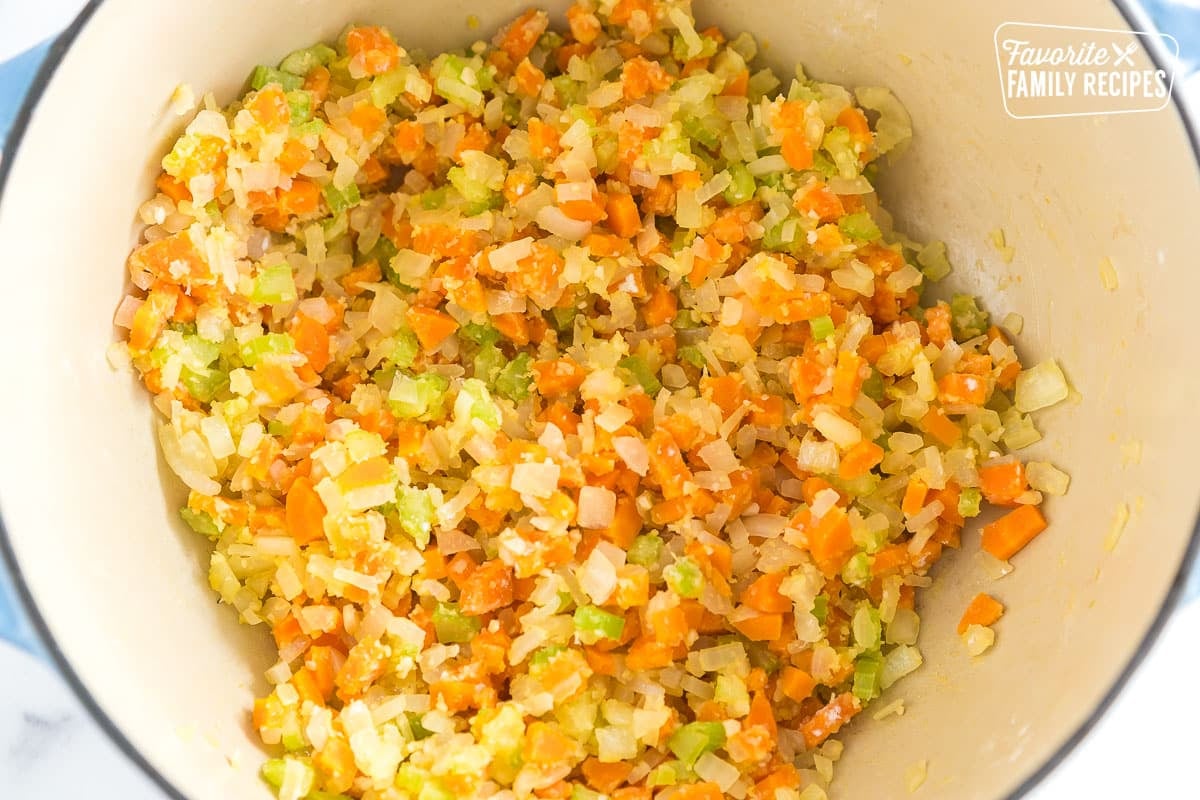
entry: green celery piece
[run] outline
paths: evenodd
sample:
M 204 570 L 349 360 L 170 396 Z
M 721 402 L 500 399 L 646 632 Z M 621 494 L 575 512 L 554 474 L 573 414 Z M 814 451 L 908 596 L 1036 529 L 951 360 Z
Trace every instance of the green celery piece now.
M 424 210 L 436 210 L 441 208 L 445 205 L 448 191 L 447 187 L 443 185 L 432 189 L 427 190 L 419 195 L 421 205 Z
M 982 335 L 987 329 L 989 317 L 987 312 L 979 308 L 977 300 L 974 296 L 966 294 L 954 294 L 950 302 L 952 328 L 955 339 L 961 341 Z
M 216 538 L 220 536 L 220 529 L 214 519 L 206 513 L 194 511 L 186 507 L 182 507 L 179 512 L 180 516 L 189 527 L 196 532 L 212 538 Z
M 627 560 L 631 563 L 649 568 L 658 563 L 661 555 L 663 544 L 661 537 L 654 533 L 638 535 L 629 548 L 627 554 Z
M 844 216 L 838 222 L 839 229 L 849 238 L 861 241 L 873 241 L 881 236 L 880 230 L 868 212 L 862 211 Z
M 316 66 L 330 64 L 336 57 L 336 51 L 324 44 L 318 44 L 308 48 L 295 51 L 286 56 L 280 64 L 279 69 L 284 72 L 297 76 L 307 76 Z
M 851 629 L 855 646 L 869 650 L 876 649 L 880 642 L 880 616 L 878 610 L 872 607 L 867 602 L 859 606 L 851 620 Z
M 982 496 L 981 489 L 974 487 L 962 488 L 958 501 L 957 508 L 958 513 L 965 518 L 969 518 L 977 516 L 980 512 L 980 508 Z
M 443 409 L 449 383 L 446 377 L 437 373 L 425 373 L 412 377 L 398 372 L 394 378 L 389 394 L 389 407 L 394 414 L 401 418 L 426 420 L 439 418 Z M 398 392 L 398 387 L 404 388 Z
M 247 341 L 240 346 L 239 353 L 244 364 L 251 367 L 256 366 L 266 355 L 279 354 L 286 354 L 295 352 L 295 342 L 289 334 L 281 333 L 269 333 Z
M 681 597 L 692 599 L 698 598 L 703 590 L 704 582 L 703 576 L 697 563 L 691 557 L 685 556 L 678 559 L 663 570 L 663 576 L 668 586 Z
M 401 528 L 423 550 L 429 543 L 436 512 L 435 504 L 428 492 L 413 487 L 403 486 L 398 489 L 395 505 Z
M 497 343 L 501 338 L 499 331 L 490 325 L 474 323 L 469 323 L 459 328 L 459 335 L 468 341 L 478 346 L 484 346 Z
M 432 735 L 432 732 L 425 728 L 422 722 L 422 715 L 415 712 L 406 712 L 408 723 L 413 735 L 414 740 L 419 741 Z
M 271 305 L 293 302 L 298 298 L 291 267 L 285 262 L 264 268 L 255 279 L 250 299 L 257 303 Z
M 291 124 L 295 126 L 301 125 L 312 119 L 312 96 L 309 92 L 301 90 L 289 91 L 286 96 L 291 115 Z
M 619 360 L 618 366 L 629 373 L 630 379 L 625 383 L 640 385 L 648 396 L 655 397 L 663 387 L 645 360 L 639 356 L 628 356 Z
M 338 189 L 332 182 L 324 187 L 323 193 L 332 213 L 336 215 L 357 205 L 362 199 L 356 183 L 351 183 L 342 189 Z
M 880 692 L 880 678 L 882 667 L 882 661 L 876 653 L 861 657 L 856 661 L 852 690 L 853 694 L 864 703 L 874 699 Z
M 846 127 L 838 126 L 831 129 L 825 134 L 821 147 L 831 158 L 839 176 L 849 179 L 856 177 L 859 173 L 859 165 L 858 156 L 854 149 L 850 132 Z
M 495 380 L 495 388 L 497 393 L 515 402 L 519 402 L 530 396 L 533 379 L 531 366 L 532 359 L 529 353 L 522 352 L 504 366 L 500 371 Z
M 813 338 L 819 341 L 826 339 L 833 334 L 835 329 L 834 324 L 830 316 L 826 315 L 809 320 L 810 327 Z
M 569 800 L 606 800 L 607 796 L 580 784 L 574 784 L 572 787 L 572 792 Z
M 180 372 L 180 381 L 191 396 L 201 403 L 210 403 L 224 388 L 228 386 L 229 380 L 227 373 L 216 369 L 205 368 L 200 370 L 194 370 L 185 366 Z
M 269 759 L 263 763 L 260 773 L 263 779 L 271 786 L 277 789 L 282 785 L 286 768 L 286 763 L 284 759 Z
M 265 65 L 258 65 L 250 77 L 251 88 L 257 91 L 271 84 L 277 84 L 287 91 L 299 89 L 303 86 L 303 78 Z
M 481 347 L 473 361 L 474 371 L 472 375 L 490 385 L 494 385 L 504 368 L 505 356 L 495 344 L 488 344 Z
M 540 648 L 531 655 L 529 659 L 530 668 L 545 666 L 558 654 L 564 652 L 566 648 L 560 645 L 549 645 Z
M 692 722 L 680 727 L 673 733 L 668 741 L 668 748 L 676 757 L 690 768 L 703 754 L 714 751 L 725 744 L 726 736 L 723 724 L 719 722 Z
M 291 433 L 291 426 L 280 422 L 277 418 L 268 422 L 267 428 L 267 432 L 273 436 L 288 437 Z
M 481 625 L 479 618 L 464 615 L 453 603 L 439 603 L 433 614 L 433 621 L 438 641 L 444 644 L 451 643 L 469 643 L 479 632 Z
M 414 332 L 407 328 L 402 328 L 393 335 L 395 345 L 389 359 L 392 365 L 401 369 L 406 369 L 412 366 L 419 351 L 419 342 Z
M 878 402 L 884 400 L 884 389 L 882 375 L 878 370 L 872 368 L 870 376 L 862 383 L 862 392 L 870 398 Z
M 824 595 L 818 595 L 814 600 L 812 612 L 811 612 L 822 626 L 826 623 L 828 612 L 828 597 Z
M 866 553 L 858 553 L 848 560 L 842 571 L 842 578 L 844 582 L 856 586 L 863 586 L 871 579 L 871 561 Z
M 623 633 L 625 621 L 624 617 L 603 610 L 595 606 L 585 605 L 577 608 L 574 614 L 575 630 L 580 642 L 591 645 L 603 638 L 615 640 L 619 639 Z
M 702 370 L 707 365 L 707 361 L 698 348 L 689 344 L 679 349 L 678 354 L 680 360 Z

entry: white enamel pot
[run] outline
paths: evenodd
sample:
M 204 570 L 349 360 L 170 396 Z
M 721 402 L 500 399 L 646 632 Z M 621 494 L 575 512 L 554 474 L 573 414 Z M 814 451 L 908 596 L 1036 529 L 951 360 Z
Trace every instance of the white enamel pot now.
M 1129 29 L 1131 12 L 1107 0 L 983 3 L 781 0 L 696 0 L 700 20 L 764 37 L 776 68 L 802 61 L 813 76 L 850 85 L 888 85 L 907 106 L 917 132 L 913 146 L 883 181 L 884 201 L 917 238 L 944 238 L 957 269 L 948 284 L 981 295 L 998 318 L 1015 311 L 1026 320 L 1019 343 L 1026 363 L 1057 356 L 1079 396 L 1039 416 L 1045 439 L 1025 453 L 1055 462 L 1071 474 L 1071 493 L 1047 504 L 1051 528 L 1016 558 L 1017 570 L 990 588 L 1009 606 L 994 650 L 977 662 L 967 658 L 952 628 L 967 599 L 988 585 L 976 557 L 978 536 L 968 530 L 962 550 L 939 564 L 937 585 L 922 598 L 924 668 L 891 690 L 908 705 L 904 717 L 854 722 L 832 795 L 844 799 L 904 797 L 904 768 L 928 759 L 924 800 L 992 800 L 1023 795 L 1087 733 L 1146 651 L 1181 587 L 1196 540 L 1200 388 L 1194 345 L 1196 297 L 1200 296 L 1200 175 L 1186 117 L 1176 105 L 1152 113 L 1032 120 L 1011 119 L 1001 103 L 992 32 L 1008 20 Z M 172 91 L 182 81 L 231 101 L 251 69 L 364 19 L 388 24 L 404 45 L 435 52 L 490 32 L 527 4 L 522 0 L 415 2 L 284 0 L 94 1 L 54 48 L 0 166 L 0 346 L 4 364 L 0 405 L 0 543 L 47 648 L 89 708 L 127 753 L 172 796 L 203 800 L 257 800 L 270 795 L 256 774 L 261 758 L 246 712 L 272 658 L 266 631 L 242 627 L 206 586 L 207 543 L 181 526 L 175 512 L 183 493 L 155 451 L 150 403 L 132 377 L 109 369 L 104 350 L 116 337 L 111 318 L 126 281 L 123 264 L 136 236 L 135 210 L 150 194 L 161 154 L 182 123 L 165 108 Z M 1125 533 L 1112 551 L 1105 547 L 1118 503 L 1132 511 Z M 1109 292 L 1098 275 L 1102 258 L 1115 264 L 1120 286 Z M 988 237 L 1002 228 L 1015 256 L 1007 264 Z M 542 3 L 561 13 L 563 0 Z

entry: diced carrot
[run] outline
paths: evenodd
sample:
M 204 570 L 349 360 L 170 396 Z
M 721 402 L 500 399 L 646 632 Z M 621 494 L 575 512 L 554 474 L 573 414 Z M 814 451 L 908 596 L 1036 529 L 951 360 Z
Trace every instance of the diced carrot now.
M 914 515 L 920 511 L 925 505 L 925 500 L 928 490 L 928 486 L 923 482 L 915 478 L 911 478 L 908 483 L 901 504 L 901 509 L 904 514 L 909 515 Z
M 277 646 L 281 649 L 304 634 L 297 618 L 289 613 L 273 626 L 272 633 Z
M 580 767 L 585 780 L 590 787 L 605 794 L 610 794 L 625 782 L 632 771 L 633 763 L 629 761 L 621 761 L 609 763 L 603 762 L 595 757 L 590 757 L 584 761 Z
M 353 268 L 342 276 L 339 282 L 349 296 L 356 297 L 368 289 L 364 284 L 375 283 L 382 281 L 382 273 L 378 260 L 372 259 Z
M 543 71 L 534 66 L 527 57 L 518 64 L 515 74 L 517 93 L 530 97 L 534 97 L 538 95 L 545 83 L 546 77 Z
M 953 404 L 959 404 L 982 405 L 987 402 L 988 390 L 986 379 L 976 375 L 959 373 L 951 373 L 942 377 L 938 382 L 938 391 L 939 399 L 942 403 Z
M 498 40 L 499 47 L 509 56 L 513 63 L 519 63 L 529 54 L 549 25 L 549 18 L 545 12 L 534 9 L 529 9 L 514 21 L 499 35 Z
M 416 335 L 424 350 L 428 352 L 436 350 L 444 341 L 458 329 L 458 323 L 448 315 L 430 308 L 419 306 L 412 306 L 406 313 L 406 318 L 411 329 Z
M 487 561 L 473 571 L 462 587 L 459 602 L 459 606 L 462 613 L 473 616 L 479 616 L 511 604 L 513 600 L 513 579 L 512 572 L 506 564 L 498 559 Z
M 795 170 L 805 170 L 811 168 L 813 164 L 813 152 L 807 141 L 803 130 L 789 130 L 784 134 L 782 142 L 782 154 L 789 167 Z
M 865 149 L 870 147 L 873 141 L 871 131 L 867 119 L 860 109 L 849 106 L 839 113 L 836 119 L 837 125 L 845 127 L 850 131 L 852 139 Z
M 951 316 L 949 305 L 943 301 L 939 301 L 936 305 L 925 310 L 925 318 L 927 325 L 927 334 L 930 341 L 940 347 L 944 346 L 952 339 Z
M 373 26 L 361 26 L 350 29 L 346 35 L 346 47 L 353 60 L 361 65 L 367 75 L 379 75 L 394 69 L 400 62 L 400 49 L 387 31 L 382 28 Z
M 735 629 L 751 641 L 773 641 L 779 639 L 782 634 L 783 626 L 783 614 L 765 614 L 757 611 L 754 615 L 731 623 Z
M 156 181 L 156 188 L 176 203 L 186 200 L 191 201 L 191 194 L 186 184 L 182 181 L 164 172 L 160 175 Z
M 1005 610 L 1004 605 L 986 593 L 979 593 L 972 599 L 958 623 L 957 632 L 960 635 L 964 634 L 971 625 L 990 626 L 1000 619 Z
M 655 431 L 648 443 L 650 454 L 649 473 L 658 483 L 665 498 L 671 499 L 683 496 L 685 483 L 691 479 L 692 475 L 682 456 L 679 446 L 669 432 L 660 428 Z
M 743 604 L 764 613 L 785 613 L 793 610 L 793 601 L 780 593 L 779 588 L 785 575 L 784 571 L 762 575 L 747 587 L 742 594 L 740 599 Z
M 749 416 L 750 423 L 757 426 L 768 427 L 778 427 L 783 425 L 785 421 L 785 405 L 783 396 L 770 394 L 763 394 L 752 400 L 752 406 Z
M 1023 505 L 983 527 L 981 541 L 983 549 L 1000 560 L 1007 560 L 1021 550 L 1047 527 L 1046 520 L 1037 506 Z
M 617 499 L 613 520 L 608 527 L 600 531 L 601 536 L 621 548 L 626 548 L 631 545 L 643 526 L 643 521 L 641 515 L 633 498 L 626 495 L 620 495 Z
M 950 420 L 940 408 L 933 408 L 918 422 L 918 427 L 924 432 L 932 436 L 945 446 L 952 446 L 958 442 L 962 435 L 962 430 L 957 424 Z
M 743 69 L 729 78 L 721 93 L 722 96 L 738 96 L 743 97 L 747 95 L 750 74 L 748 69 Z
M 828 511 L 815 525 L 809 528 L 809 549 L 817 565 L 827 577 L 831 577 L 840 571 L 855 546 L 848 518 L 845 511 L 839 507 L 834 507 Z
M 655 327 L 671 323 L 677 316 L 677 300 L 675 294 L 663 284 L 659 284 L 651 291 L 650 298 L 642 307 L 643 318 L 648 326 Z
M 790 763 L 786 763 L 777 767 L 765 777 L 758 781 L 751 791 L 750 796 L 751 800 L 776 800 L 778 789 L 787 789 L 795 792 L 802 782 L 801 776 L 795 766 Z
M 291 332 L 297 351 L 305 355 L 310 366 L 317 372 L 321 372 L 328 366 L 330 359 L 330 338 L 328 333 L 320 323 L 303 314 L 297 314 L 291 326 Z
M 320 191 L 316 183 L 310 180 L 299 178 L 292 180 L 292 186 L 286 190 L 280 190 L 277 202 L 280 211 L 290 216 L 300 216 L 314 213 L 319 209 Z
M 1028 488 L 1024 464 L 1016 459 L 984 466 L 979 469 L 980 488 L 984 496 L 989 502 L 999 505 L 1013 505 L 1016 501 Z
M 313 756 L 313 766 L 321 777 L 321 784 L 326 791 L 333 793 L 342 793 L 350 790 L 358 773 L 353 751 L 344 736 L 336 733 L 326 738 L 325 745 Z
M 425 143 L 425 130 L 423 124 L 410 120 L 404 120 L 396 124 L 393 129 L 393 145 L 405 164 L 410 164 L 421 151 Z
M 532 367 L 534 374 L 534 380 L 539 393 L 544 397 L 556 397 L 576 391 L 582 383 L 587 374 L 580 365 L 570 358 L 561 358 L 551 361 L 535 362 Z
M 863 382 L 862 370 L 866 364 L 865 359 L 854 353 L 842 350 L 838 355 L 838 359 L 834 371 L 831 399 L 835 404 L 845 407 L 851 407 L 857 399 Z
M 876 577 L 894 572 L 910 564 L 910 555 L 906 544 L 892 544 L 884 547 L 872 556 L 871 574 Z
M 810 719 L 800 727 L 806 746 L 810 749 L 817 747 L 832 735 L 836 733 L 854 716 L 862 709 L 861 703 L 853 694 L 846 692 L 834 697 Z
M 787 698 L 800 703 L 811 696 L 816 686 L 816 681 L 809 673 L 791 665 L 784 667 L 780 674 L 779 681 L 780 690 Z
M 574 4 L 567 9 L 568 23 L 572 37 L 578 42 L 584 44 L 590 44 L 597 38 L 601 31 L 601 23 L 595 14 L 578 4 Z
M 302 477 L 293 482 L 285 501 L 285 512 L 288 531 L 299 545 L 304 545 L 324 537 L 324 518 L 326 510 L 310 479 Z
M 673 79 L 658 62 L 648 60 L 640 55 L 625 62 L 622 69 L 622 82 L 624 97 L 627 101 L 633 101 L 641 99 L 649 94 L 663 91 L 671 85 Z
M 625 663 L 628 668 L 636 672 L 641 672 L 651 669 L 659 669 L 670 665 L 674 661 L 673 654 L 674 646 L 661 643 L 648 636 L 643 636 L 632 643 L 626 655 Z
M 529 327 L 527 317 L 523 314 L 514 312 L 491 317 L 491 324 L 503 335 L 518 346 L 523 346 L 529 343 L 530 339 Z
M 308 74 L 305 78 L 303 89 L 312 93 L 314 97 L 315 102 L 320 103 L 324 102 L 327 97 L 331 81 L 331 74 L 325 66 L 321 65 L 316 65 Z
M 697 783 L 678 785 L 670 795 L 670 800 L 723 800 L 726 796 L 721 790 L 720 785 L 714 782 L 706 781 Z
M 324 705 L 324 699 L 317 685 L 316 680 L 312 672 L 306 668 L 302 668 L 293 674 L 291 684 L 295 688 L 301 703 L 308 701 L 316 705 Z
M 882 447 L 871 441 L 863 440 L 851 447 L 843 456 L 839 464 L 838 473 L 840 478 L 844 480 L 852 480 L 866 474 L 884 459 L 884 451 Z
M 846 212 L 839 197 L 835 194 L 823 183 L 818 183 L 808 190 L 795 204 L 800 213 L 814 218 L 822 222 L 830 222 L 838 219 Z
M 532 764 L 556 767 L 579 748 L 578 744 L 564 733 L 558 725 L 535 721 L 527 729 L 522 752 L 525 761 Z
M 175 308 L 179 293 L 177 289 L 156 289 L 150 292 L 146 299 L 134 314 L 129 339 L 129 347 L 135 351 L 148 351 L 164 329 Z

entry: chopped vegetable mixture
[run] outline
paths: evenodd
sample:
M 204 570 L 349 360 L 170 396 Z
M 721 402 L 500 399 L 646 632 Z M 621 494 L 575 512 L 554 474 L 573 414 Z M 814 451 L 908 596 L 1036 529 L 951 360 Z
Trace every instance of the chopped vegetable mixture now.
M 129 358 L 154 398 L 163 455 L 191 492 L 181 518 L 213 542 L 210 585 L 248 623 L 270 629 L 280 655 L 252 712 L 253 727 L 276 755 L 261 772 L 282 800 L 505 798 L 820 800 L 842 746 L 831 738 L 885 689 L 921 665 L 914 598 L 932 566 L 987 503 L 1005 512 L 983 529 L 982 548 L 1008 560 L 1043 530 L 1042 496 L 1066 491 L 1066 474 L 1010 454 L 1041 438 L 1028 414 L 1067 397 L 1065 376 L 1052 360 L 1024 370 L 1011 343 L 972 296 L 936 302 L 922 293 L 951 270 L 944 244 L 919 245 L 894 229 L 872 188 L 881 155 L 900 152 L 912 132 L 906 112 L 886 89 L 847 89 L 756 67 L 753 38 L 695 25 L 686 1 L 586 0 L 572 7 L 560 32 L 536 9 L 466 50 L 415 59 L 382 27 L 361 26 L 253 72 L 245 95 L 223 109 L 210 96 L 163 160 L 157 195 L 141 208 L 145 240 L 128 259 L 134 289 L 117 310 Z M 962 630 L 986 630 L 1003 608 L 984 594 L 963 618 Z

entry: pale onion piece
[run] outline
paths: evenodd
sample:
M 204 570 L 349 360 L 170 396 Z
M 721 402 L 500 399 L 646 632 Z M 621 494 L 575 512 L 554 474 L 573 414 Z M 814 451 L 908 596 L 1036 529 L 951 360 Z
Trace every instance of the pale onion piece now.
M 733 182 L 730 174 L 726 169 L 716 174 L 696 191 L 696 199 L 701 205 L 724 191 Z
M 113 323 L 118 327 L 127 329 L 131 329 L 133 325 L 134 316 L 138 310 L 143 304 L 143 300 L 127 295 L 122 300 L 115 313 Z
M 1103 257 L 1100 262 L 1100 276 L 1102 286 L 1108 291 L 1116 291 L 1119 287 L 1118 275 L 1110 257 Z
M 556 202 L 561 204 L 572 201 L 590 201 L 596 188 L 593 180 L 571 181 L 557 184 L 555 190 Z
M 1018 335 L 1022 332 L 1024 324 L 1024 318 L 1019 314 L 1010 312 L 1001 320 L 1001 327 L 1013 334 Z
M 642 477 L 648 473 L 649 459 L 648 449 L 642 439 L 632 436 L 613 437 L 613 447 L 617 454 L 629 469 Z
M 850 262 L 847 266 L 836 269 L 830 274 L 834 283 L 840 287 L 867 297 L 873 296 L 875 289 L 874 275 L 869 269 L 856 260 Z M 862 269 L 857 268 L 860 264 Z
M 552 462 L 541 462 L 521 463 L 513 466 L 511 488 L 518 493 L 542 499 L 551 497 L 557 488 L 561 468 Z
M 928 760 L 921 760 L 907 767 L 905 771 L 904 777 L 906 789 L 910 794 L 916 792 L 925 781 L 927 776 L 928 766 Z
M 868 179 L 861 175 L 856 176 L 853 178 L 844 178 L 839 175 L 832 178 L 828 181 L 828 188 L 833 192 L 839 195 L 862 195 L 874 193 L 874 188 Z
M 538 210 L 536 216 L 536 221 L 539 226 L 550 233 L 572 241 L 578 241 L 591 232 L 592 222 L 575 220 L 568 217 L 557 206 L 547 205 Z
M 710 752 L 703 754 L 696 762 L 693 769 L 697 776 L 703 780 L 718 784 L 722 792 L 727 792 L 740 777 L 739 769 Z
M 746 166 L 748 170 L 753 176 L 759 177 L 773 173 L 788 171 L 789 167 L 785 159 L 782 155 L 775 154 L 765 156 L 751 160 Z
M 632 418 L 633 414 L 627 407 L 617 404 L 611 404 L 595 417 L 595 423 L 599 428 L 613 434 L 622 427 Z
M 822 410 L 813 415 L 813 426 L 827 439 L 843 449 L 851 447 L 862 440 L 861 430 L 855 425 L 841 416 L 829 411 Z
M 908 645 L 902 645 L 892 649 L 885 657 L 880 674 L 880 684 L 883 689 L 888 688 L 902 678 L 919 668 L 923 662 L 923 658 L 920 652 L 916 647 Z
M 701 447 L 697 454 L 712 471 L 729 474 L 739 469 L 740 463 L 727 441 L 719 438 Z
M 1105 550 L 1110 552 L 1115 549 L 1128 523 L 1130 516 L 1130 511 L 1127 503 L 1122 502 L 1117 505 L 1109 532 L 1105 540 L 1104 545 Z
M 580 489 L 577 516 L 577 523 L 580 527 L 594 529 L 604 528 L 611 524 L 615 514 L 616 495 L 608 488 L 593 486 L 585 486 Z
M 810 509 L 813 520 L 821 520 L 825 515 L 829 511 L 837 505 L 840 499 L 839 493 L 835 489 L 826 488 L 818 492 L 814 497 Z
M 1048 359 L 1034 366 L 1021 372 L 1016 379 L 1014 400 L 1016 408 L 1023 413 L 1027 413 L 1054 405 L 1067 398 L 1070 389 L 1060 367 L 1054 359 Z
M 904 266 L 888 275 L 884 282 L 887 288 L 896 293 L 902 293 L 920 284 L 923 279 L 923 275 L 917 268 L 910 264 L 905 264 Z
M 911 609 L 897 608 L 891 622 L 886 625 L 885 636 L 887 642 L 904 645 L 914 645 L 918 638 L 920 627 L 920 619 L 917 613 Z
M 496 272 L 512 272 L 517 270 L 520 261 L 531 255 L 533 239 L 529 237 L 525 237 L 501 246 L 488 253 L 488 263 Z
M 439 531 L 435 534 L 439 551 L 446 555 L 452 555 L 457 553 L 482 549 L 478 542 L 471 536 L 460 530 L 454 529 L 446 531 Z
M 612 562 L 602 553 L 594 549 L 576 571 L 576 577 L 583 592 L 597 605 L 601 605 L 607 602 L 617 588 L 618 580 L 616 568 Z
M 890 716 L 902 716 L 905 712 L 904 700 L 901 698 L 897 698 L 875 712 L 872 716 L 875 721 L 880 721 Z
M 624 90 L 622 84 L 616 81 L 612 81 L 603 83 L 587 95 L 587 107 L 602 109 L 614 105 L 622 99 Z
M 1070 479 L 1069 475 L 1051 464 L 1046 462 L 1029 462 L 1026 466 L 1026 473 L 1030 487 L 1034 490 L 1053 495 L 1062 495 L 1066 493 L 1069 486 Z
M 979 625 L 971 624 L 962 636 L 967 652 L 972 656 L 979 656 L 992 647 L 995 641 L 995 633 L 992 628 Z

